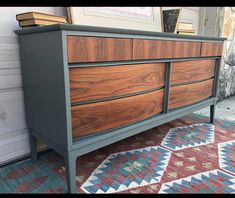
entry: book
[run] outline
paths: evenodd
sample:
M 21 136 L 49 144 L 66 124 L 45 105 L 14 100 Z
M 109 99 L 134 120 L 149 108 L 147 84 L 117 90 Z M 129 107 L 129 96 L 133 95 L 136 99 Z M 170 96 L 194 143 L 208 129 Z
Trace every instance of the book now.
M 37 12 L 27 12 L 25 13 L 17 14 L 16 17 L 17 20 L 20 21 L 24 20 L 37 19 L 41 19 L 54 21 L 67 22 L 67 17 L 63 16 L 60 16 L 43 13 Z
M 49 25 L 61 23 L 66 23 L 68 22 L 54 21 L 49 20 L 35 19 L 28 19 L 30 20 L 25 20 L 19 21 L 19 25 L 22 27 L 30 26 L 43 25 Z
M 178 31 L 177 34 L 184 35 L 194 35 L 194 31 L 192 32 L 182 31 Z
M 193 28 L 193 24 L 191 23 L 183 22 L 179 22 L 178 25 L 177 29 L 190 30 L 194 29 Z

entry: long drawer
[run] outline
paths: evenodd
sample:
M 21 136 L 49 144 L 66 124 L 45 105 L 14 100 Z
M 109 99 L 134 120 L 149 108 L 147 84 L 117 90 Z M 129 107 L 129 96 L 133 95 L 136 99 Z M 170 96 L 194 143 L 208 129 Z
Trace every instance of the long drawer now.
M 155 91 L 144 94 L 129 97 L 120 99 L 113 100 L 94 103 L 75 106 L 72 106 L 72 118 L 73 138 L 101 132 L 111 129 L 123 126 L 137 122 L 143 120 L 159 113 L 163 111 L 163 107 L 164 89 Z
M 151 59 L 170 58 L 195 57 L 199 57 L 200 55 L 200 50 L 201 42 L 176 41 L 158 40 L 144 39 L 133 39 L 133 58 L 134 60 L 143 59 Z
M 70 72 L 71 103 L 85 101 L 112 97 L 119 96 L 127 94 L 131 94 L 156 88 L 163 87 L 165 78 L 165 63 L 155 63 L 151 64 L 138 64 L 130 65 L 99 67 L 72 68 L 71 67 Z
M 171 74 L 171 84 L 177 84 L 189 82 L 205 80 L 210 78 L 214 77 L 215 67 L 215 60 L 192 60 L 194 61 L 190 61 L 174 62 L 172 63 Z
M 179 86 L 171 87 L 170 90 L 169 109 L 172 109 L 185 106 L 188 105 L 201 101 L 212 96 L 213 86 L 213 80 L 215 79 L 211 79 L 209 80 L 208 80 L 196 83 Z
M 67 48 L 68 62 L 71 63 L 91 62 L 108 61 L 132 60 L 132 41 L 131 39 L 123 38 L 113 38 L 97 37 L 75 36 L 67 36 Z

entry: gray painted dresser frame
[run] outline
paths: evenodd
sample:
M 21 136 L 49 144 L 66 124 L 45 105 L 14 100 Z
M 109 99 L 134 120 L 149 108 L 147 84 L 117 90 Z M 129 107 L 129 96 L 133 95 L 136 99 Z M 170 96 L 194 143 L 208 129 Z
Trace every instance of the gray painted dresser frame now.
M 150 39 L 196 41 L 223 42 L 226 38 L 220 38 L 171 34 L 142 31 L 95 27 L 83 26 L 67 24 L 58 24 L 48 26 L 31 28 L 29 29 L 16 30 L 15 33 L 19 35 L 20 53 L 23 80 L 23 84 L 27 125 L 29 129 L 29 136 L 32 162 L 37 160 L 37 139 L 39 139 L 64 157 L 66 165 L 68 193 L 76 193 L 76 184 L 75 180 L 76 174 L 76 158 L 80 156 L 110 144 L 160 125 L 188 114 L 205 107 L 210 106 L 210 123 L 214 123 L 215 107 L 217 98 L 217 94 L 221 57 L 217 56 L 213 57 L 200 57 L 188 58 L 124 61 L 120 61 L 89 63 L 68 64 L 67 57 L 67 46 L 66 35 L 74 35 L 129 38 L 139 38 Z M 71 113 L 69 67 L 79 67 L 102 66 L 144 63 L 154 63 L 156 62 L 165 62 L 166 66 L 165 82 L 164 108 L 162 113 L 137 123 L 111 130 L 107 132 L 72 140 Z M 197 103 L 173 110 L 168 110 L 168 106 L 170 86 L 170 73 L 172 61 L 197 60 L 208 59 L 215 59 L 216 63 L 212 97 Z

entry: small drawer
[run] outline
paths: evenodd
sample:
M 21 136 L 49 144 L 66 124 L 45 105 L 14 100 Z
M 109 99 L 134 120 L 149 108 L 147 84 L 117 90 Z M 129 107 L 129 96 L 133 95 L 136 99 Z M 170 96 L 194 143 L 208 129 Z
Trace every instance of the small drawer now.
M 113 38 L 96 37 L 76 36 L 67 36 L 67 47 L 68 63 L 92 62 L 105 61 L 110 61 L 131 60 L 132 58 L 132 43 L 131 39 Z
M 188 105 L 201 101 L 212 96 L 213 84 L 213 80 L 215 79 L 209 79 L 211 80 L 202 81 L 202 82 L 185 85 L 172 87 L 171 86 L 170 90 L 169 109 L 172 109 Z
M 165 74 L 165 63 L 152 63 L 150 64 L 139 64 L 116 66 L 106 66 L 94 67 L 74 68 L 70 68 L 70 85 L 71 101 L 72 103 L 113 97 L 145 91 L 164 86 Z
M 202 58 L 204 56 L 221 56 L 222 54 L 223 46 L 223 42 L 202 42 L 201 50 L 201 54 Z
M 171 84 L 177 84 L 190 82 L 204 80 L 214 77 L 215 67 L 215 60 L 195 60 L 193 61 L 174 62 L 172 63 L 171 74 Z
M 133 39 L 133 58 L 134 60 L 143 59 L 153 59 L 170 58 L 195 57 L 199 57 L 200 55 L 200 49 L 201 43 L 199 42 L 176 41 L 159 40 L 143 39 L 142 39 Z
M 134 123 L 138 122 L 162 112 L 163 108 L 163 104 L 164 90 L 162 89 L 160 90 L 151 92 L 144 94 L 129 97 L 120 99 L 113 100 L 94 103 L 75 106 L 72 106 L 72 118 L 73 138 L 78 138 L 78 137 L 92 134 L 101 132 Z

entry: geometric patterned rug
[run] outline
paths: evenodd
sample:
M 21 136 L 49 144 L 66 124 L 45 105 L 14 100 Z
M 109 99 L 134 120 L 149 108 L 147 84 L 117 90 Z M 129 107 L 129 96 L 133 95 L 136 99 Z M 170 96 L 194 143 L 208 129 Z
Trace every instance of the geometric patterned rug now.
M 197 114 L 191 114 L 120 141 L 97 150 L 77 158 L 77 192 L 93 194 L 104 193 L 126 194 L 135 193 L 174 193 L 235 193 L 235 122 L 217 119 L 214 125 L 208 124 L 208 118 Z M 32 162 L 28 159 L 12 164 L 6 166 L 0 169 L 0 193 L 67 193 L 66 176 L 66 171 L 63 159 L 60 155 L 53 151 L 38 155 L 38 162 Z

